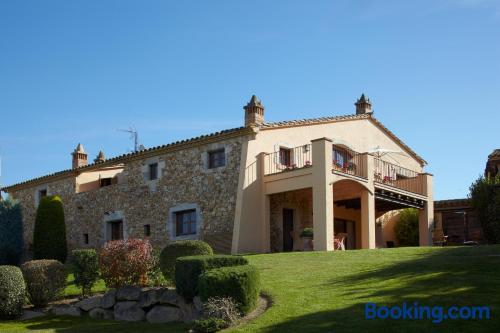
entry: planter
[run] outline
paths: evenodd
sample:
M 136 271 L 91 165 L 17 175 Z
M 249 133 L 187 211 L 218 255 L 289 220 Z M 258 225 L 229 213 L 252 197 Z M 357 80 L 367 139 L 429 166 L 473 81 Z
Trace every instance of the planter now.
M 312 251 L 313 249 L 313 238 L 311 237 L 301 237 L 302 241 L 302 247 L 303 251 Z

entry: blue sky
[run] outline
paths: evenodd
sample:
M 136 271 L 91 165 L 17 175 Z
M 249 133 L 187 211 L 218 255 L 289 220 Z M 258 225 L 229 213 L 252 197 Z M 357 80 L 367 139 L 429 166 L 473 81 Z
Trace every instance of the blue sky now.
M 483 172 L 487 156 L 495 148 L 500 148 L 500 0 L 364 1 L 79 1 L 16 1 L 2 0 L 0 4 L 0 151 L 2 157 L 2 184 L 10 184 L 70 167 L 70 152 L 82 141 L 92 160 L 101 148 L 109 156 L 121 154 L 133 148 L 128 135 L 116 130 L 136 126 L 142 143 L 148 147 L 222 129 L 241 126 L 243 121 L 242 107 L 255 92 L 266 107 L 266 120 L 270 121 L 354 113 L 354 101 L 364 91 L 374 103 L 375 116 L 429 162 L 427 170 L 435 175 L 435 195 L 437 199 L 465 197 L 471 182 Z

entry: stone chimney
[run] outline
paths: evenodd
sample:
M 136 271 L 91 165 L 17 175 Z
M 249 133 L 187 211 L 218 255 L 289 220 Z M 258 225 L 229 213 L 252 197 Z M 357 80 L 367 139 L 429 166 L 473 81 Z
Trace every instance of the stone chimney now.
M 362 94 L 355 104 L 356 108 L 356 114 L 370 114 L 373 112 L 372 109 L 372 105 L 369 99 L 364 96 L 366 95 Z
M 105 161 L 105 156 L 102 150 L 100 150 L 97 156 L 94 160 L 94 163 L 101 163 Z
M 245 126 L 261 126 L 264 122 L 264 107 L 261 103 L 259 99 L 253 94 L 251 99 L 244 108 L 245 112 Z
M 72 154 L 72 168 L 75 169 L 80 167 L 85 166 L 88 164 L 87 159 L 87 154 L 84 150 L 83 146 L 80 142 L 77 147 L 75 149 Z

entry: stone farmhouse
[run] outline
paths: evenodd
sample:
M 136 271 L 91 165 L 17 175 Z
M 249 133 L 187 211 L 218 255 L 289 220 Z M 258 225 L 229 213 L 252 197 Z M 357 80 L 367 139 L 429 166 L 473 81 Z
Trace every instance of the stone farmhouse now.
M 371 101 L 363 96 L 356 103 L 355 114 L 269 123 L 264 120 L 265 108 L 254 95 L 244 108 L 244 126 L 106 159 L 101 151 L 92 164 L 80 143 L 72 154 L 72 168 L 6 187 L 2 190 L 21 203 L 24 215 L 24 232 L 26 251 L 31 247 L 36 209 L 40 198 L 46 195 L 59 195 L 64 203 L 69 248 L 99 247 L 109 240 L 148 237 L 154 246 L 159 247 L 171 241 L 189 239 L 203 239 L 221 253 L 256 253 L 303 250 L 300 234 L 305 227 L 312 227 L 314 231 L 314 250 L 334 250 L 334 234 L 345 233 L 347 249 L 385 247 L 384 232 L 376 221 L 385 214 L 407 207 L 419 208 L 420 245 L 432 245 L 433 198 L 432 175 L 423 171 L 426 162 L 373 116 Z

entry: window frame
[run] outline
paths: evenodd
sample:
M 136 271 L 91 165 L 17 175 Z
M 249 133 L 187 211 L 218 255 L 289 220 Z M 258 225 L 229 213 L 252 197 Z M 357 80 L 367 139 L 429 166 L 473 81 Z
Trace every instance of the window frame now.
M 279 163 L 282 165 L 287 166 L 291 166 L 292 164 L 292 149 L 285 147 L 280 147 L 279 150 Z
M 187 209 L 185 210 L 181 210 L 174 212 L 175 222 L 174 220 L 175 226 L 175 237 L 188 237 L 197 234 L 198 226 L 196 209 Z M 185 220 L 184 216 L 189 216 L 189 220 Z M 184 230 L 187 225 L 187 231 Z
M 144 228 L 143 233 L 144 233 L 144 237 L 150 237 L 151 235 L 151 226 L 150 224 L 146 224 L 142 227 Z
M 208 169 L 215 169 L 226 166 L 226 154 L 225 147 L 221 147 L 223 148 L 220 148 L 208 151 L 207 155 L 207 165 Z
M 152 162 L 154 163 L 149 163 L 148 165 L 149 181 L 154 181 L 158 179 L 159 179 L 159 163 L 157 162 Z M 154 174 L 154 178 L 153 175 L 153 173 Z M 153 172 L 154 169 L 154 173 Z

